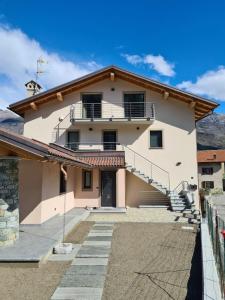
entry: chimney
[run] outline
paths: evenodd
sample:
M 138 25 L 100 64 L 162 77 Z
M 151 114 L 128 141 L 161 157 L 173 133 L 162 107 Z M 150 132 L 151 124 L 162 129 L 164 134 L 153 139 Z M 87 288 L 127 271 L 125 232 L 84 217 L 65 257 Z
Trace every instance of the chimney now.
M 33 96 L 38 93 L 39 93 L 42 88 L 38 83 L 33 80 L 30 81 L 25 84 L 25 85 L 27 92 L 27 96 L 29 97 Z

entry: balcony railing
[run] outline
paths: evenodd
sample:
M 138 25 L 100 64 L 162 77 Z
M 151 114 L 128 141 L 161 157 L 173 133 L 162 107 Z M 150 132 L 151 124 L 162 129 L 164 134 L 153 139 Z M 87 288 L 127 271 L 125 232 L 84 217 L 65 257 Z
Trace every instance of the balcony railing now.
M 75 151 L 110 151 L 115 150 L 120 151 L 122 150 L 122 146 L 117 142 L 110 142 L 92 143 L 74 142 L 70 142 L 66 144 L 65 143 L 65 147 Z
M 148 101 L 142 102 L 116 102 L 110 103 L 102 101 L 97 103 L 84 103 L 80 102 L 72 105 L 70 109 L 70 118 L 71 122 L 78 120 L 112 120 L 110 121 L 117 120 L 145 120 L 149 121 L 155 119 L 155 113 L 154 104 Z

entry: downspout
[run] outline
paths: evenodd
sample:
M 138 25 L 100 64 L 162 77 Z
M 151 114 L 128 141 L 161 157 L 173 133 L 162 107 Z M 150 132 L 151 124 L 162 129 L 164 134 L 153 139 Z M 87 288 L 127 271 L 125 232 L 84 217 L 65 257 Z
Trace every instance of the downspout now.
M 64 244 L 65 234 L 65 223 L 66 219 L 65 221 L 66 215 L 65 217 L 66 211 L 66 191 L 64 194 L 64 208 L 63 223 L 63 237 L 62 241 Z M 67 183 L 67 180 L 68 176 L 63 164 L 60 164 L 60 169 L 64 175 L 64 179 Z

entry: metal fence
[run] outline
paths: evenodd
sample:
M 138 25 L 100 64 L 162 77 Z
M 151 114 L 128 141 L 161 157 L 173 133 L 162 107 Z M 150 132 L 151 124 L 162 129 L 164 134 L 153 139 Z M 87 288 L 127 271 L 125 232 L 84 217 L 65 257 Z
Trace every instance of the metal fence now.
M 225 223 L 224 221 L 218 214 L 217 208 L 210 203 L 206 199 L 205 204 L 205 216 L 207 220 L 210 235 L 212 243 L 214 255 L 220 281 L 221 291 L 224 297 L 225 295 Z

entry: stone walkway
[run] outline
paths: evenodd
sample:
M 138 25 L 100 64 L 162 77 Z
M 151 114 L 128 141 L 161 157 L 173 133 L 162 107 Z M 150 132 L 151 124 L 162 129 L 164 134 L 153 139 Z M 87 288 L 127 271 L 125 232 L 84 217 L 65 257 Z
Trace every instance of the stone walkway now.
M 83 244 L 77 254 L 70 267 L 64 275 L 59 286 L 56 290 L 51 299 L 54 300 L 67 300 L 71 299 L 82 300 L 100 300 L 102 296 L 105 279 L 107 272 L 108 259 L 111 251 L 111 243 L 114 223 L 104 222 L 97 222 L 92 228 Z
M 0 262 L 21 262 L 38 263 L 47 258 L 52 251 L 53 247 L 62 241 L 63 235 L 63 215 L 57 215 L 44 223 L 40 225 L 20 225 L 19 239 L 12 246 L 6 247 L 0 249 Z M 89 214 L 87 210 L 79 208 L 75 208 L 66 213 L 65 218 L 65 234 L 69 233 L 73 227 L 82 221 L 86 219 Z

